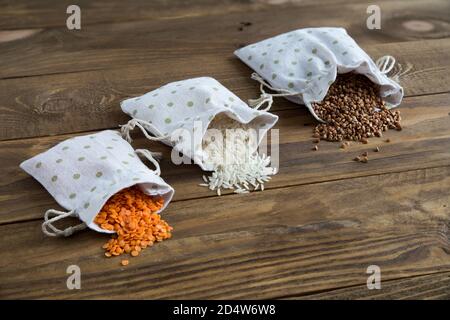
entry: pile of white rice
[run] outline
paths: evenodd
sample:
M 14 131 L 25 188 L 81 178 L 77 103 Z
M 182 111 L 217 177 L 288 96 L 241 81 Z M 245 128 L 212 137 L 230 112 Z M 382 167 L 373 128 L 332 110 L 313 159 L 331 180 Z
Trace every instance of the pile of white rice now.
M 224 115 L 217 115 L 210 124 L 206 133 L 202 141 L 202 146 L 205 153 L 204 163 L 212 167 L 214 172 L 209 176 L 202 176 L 205 183 L 199 184 L 215 191 L 220 197 L 222 189 L 228 189 L 232 190 L 236 193 L 247 193 L 251 191 L 264 190 L 264 183 L 270 180 L 272 175 L 276 174 L 276 169 L 270 166 L 270 157 L 264 155 L 260 155 L 257 151 L 257 144 L 256 131 L 252 129 L 249 125 L 242 124 Z M 220 131 L 222 138 L 216 138 Z M 216 131 L 210 129 L 216 129 Z

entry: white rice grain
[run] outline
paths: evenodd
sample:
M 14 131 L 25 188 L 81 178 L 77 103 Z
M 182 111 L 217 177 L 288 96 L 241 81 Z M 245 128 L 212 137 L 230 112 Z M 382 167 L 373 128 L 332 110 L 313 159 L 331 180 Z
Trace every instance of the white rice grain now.
M 217 129 L 222 133 L 223 139 L 219 139 L 215 137 L 207 131 L 203 139 L 203 149 L 205 152 L 205 157 L 204 162 L 214 169 L 212 173 L 209 177 L 203 175 L 204 184 L 199 185 L 209 187 L 210 190 L 216 190 L 217 195 L 221 195 L 221 189 L 228 189 L 240 194 L 250 192 L 250 186 L 253 186 L 253 191 L 259 190 L 264 190 L 264 183 L 271 179 L 270 175 L 276 174 L 277 169 L 270 167 L 270 157 L 263 155 L 259 155 L 256 149 L 256 145 L 252 147 L 250 141 L 256 141 L 255 136 L 250 136 L 256 132 L 249 130 L 251 126 L 242 124 L 225 116 L 219 115 L 210 124 L 209 129 Z M 231 132 L 226 129 L 235 129 L 232 133 L 232 143 L 228 143 L 227 136 Z

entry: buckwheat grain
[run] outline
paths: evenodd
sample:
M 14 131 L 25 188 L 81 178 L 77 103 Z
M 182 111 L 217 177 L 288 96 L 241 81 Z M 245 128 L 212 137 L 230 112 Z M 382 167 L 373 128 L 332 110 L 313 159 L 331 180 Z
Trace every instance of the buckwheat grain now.
M 379 87 L 372 82 L 366 77 L 362 75 L 351 73 L 338 75 L 335 82 L 331 85 L 327 94 L 323 101 L 319 102 L 313 103 L 314 110 L 319 117 L 326 122 L 320 124 L 315 127 L 313 137 L 331 141 L 340 141 L 347 140 L 360 141 L 365 144 L 368 143 L 368 138 L 373 137 L 381 137 L 383 131 L 390 129 L 402 130 L 400 112 L 388 109 L 379 94 Z

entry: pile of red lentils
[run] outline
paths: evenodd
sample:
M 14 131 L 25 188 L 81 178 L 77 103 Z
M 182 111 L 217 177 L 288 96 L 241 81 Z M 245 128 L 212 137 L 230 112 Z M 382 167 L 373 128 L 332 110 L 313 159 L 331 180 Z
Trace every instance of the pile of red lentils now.
M 163 207 L 164 201 L 162 197 L 157 197 L 146 195 L 138 186 L 133 186 L 122 190 L 111 197 L 106 203 L 96 217 L 94 221 L 104 230 L 116 231 L 116 233 L 104 246 L 106 257 L 118 256 L 122 254 L 127 253 L 134 257 L 138 256 L 141 250 L 151 246 L 156 242 L 171 238 L 171 231 L 174 229 L 166 223 L 157 212 Z M 121 261 L 122 266 L 128 265 L 129 261 L 125 259 Z

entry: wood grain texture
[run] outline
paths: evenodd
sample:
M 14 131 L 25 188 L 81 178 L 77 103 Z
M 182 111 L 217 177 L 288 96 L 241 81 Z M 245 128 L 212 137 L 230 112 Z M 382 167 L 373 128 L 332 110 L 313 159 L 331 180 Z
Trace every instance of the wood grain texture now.
M 239 11 L 257 9 L 264 7 L 264 2 L 256 2 L 249 0 L 197 0 L 193 1 L 173 0 L 153 0 L 149 1 L 143 0 L 134 0 L 130 2 L 115 0 L 98 0 L 94 2 L 87 0 L 79 0 L 75 2 L 81 9 L 83 26 L 102 23 L 113 23 L 143 20 L 171 20 L 181 18 L 208 15 L 228 14 L 232 12 Z M 0 5 L 0 29 L 65 27 L 67 17 L 66 10 L 69 5 L 76 4 L 72 1 L 66 0 L 43 0 L 39 1 L 19 0 L 1 0 Z
M 420 168 L 426 168 L 450 165 L 450 94 L 406 98 L 401 109 L 403 118 L 404 130 L 400 132 L 391 130 L 381 139 L 370 139 L 368 146 L 356 142 L 345 151 L 339 148 L 339 143 L 321 142 L 319 152 L 310 151 L 313 145 L 311 141 L 312 127 L 313 119 L 305 110 L 295 109 L 276 112 L 281 118 L 276 126 L 279 130 L 280 172 L 267 184 L 266 188 L 277 188 L 290 185 L 306 184 L 359 176 L 377 175 L 382 173 L 403 171 Z M 41 219 L 44 210 L 55 207 L 56 203 L 46 191 L 33 179 L 20 169 L 18 165 L 24 160 L 44 151 L 59 142 L 73 135 L 0 142 L 0 161 L 3 165 L 4 176 L 0 184 L 0 207 L 9 209 L 0 211 L 0 223 L 8 223 L 32 219 Z M 132 143 L 135 148 L 148 148 L 153 151 L 163 151 L 164 157 L 161 163 L 162 177 L 176 189 L 175 200 L 183 200 L 210 196 L 215 197 L 214 193 L 203 187 L 197 185 L 202 182 L 202 172 L 197 165 L 188 165 L 175 166 L 170 159 L 170 148 L 159 143 L 149 142 L 140 134 L 136 134 L 137 139 Z M 366 164 L 356 163 L 351 159 L 365 151 L 369 151 L 370 162 Z M 371 152 L 377 145 L 382 149 L 379 153 Z M 382 142 L 388 137 L 392 139 L 390 143 Z
M 384 281 L 417 275 L 450 270 L 450 245 L 449 241 L 450 211 L 450 166 L 438 168 L 418 170 L 276 189 L 248 195 L 231 195 L 219 198 L 200 199 L 174 202 L 163 215 L 175 229 L 173 238 L 145 251 L 125 268 L 119 266 L 120 259 L 103 258 L 101 245 L 109 237 L 90 231 L 82 232 L 69 239 L 55 239 L 42 235 L 39 221 L 12 224 L 0 226 L 3 241 L 0 246 L 3 257 L 0 261 L 0 298 L 213 298 L 269 298 L 309 293 L 366 284 L 366 266 L 373 264 L 380 265 Z M 82 273 L 82 290 L 66 290 L 66 267 L 72 264 L 80 266 Z
M 320 8 L 325 11 L 327 6 L 341 6 L 342 10 L 336 10 L 334 14 L 345 14 L 344 8 L 350 4 L 354 5 L 361 5 L 362 9 L 359 13 L 363 18 L 367 17 L 365 8 L 372 2 L 357 0 L 323 0 L 319 2 L 314 0 L 197 0 L 193 1 L 173 0 L 168 1 L 164 0 L 134 0 L 130 3 L 117 0 L 98 0 L 94 2 L 86 0 L 79 0 L 75 3 L 82 9 L 82 25 L 88 25 L 104 23 L 113 23 L 146 20 L 154 20 L 171 21 L 185 17 L 220 16 L 241 12 L 247 13 L 266 9 L 275 12 L 285 8 L 292 10 L 298 8 L 305 10 L 313 10 L 310 8 Z M 66 0 L 42 0 L 38 2 L 26 0 L 0 0 L 0 29 L 10 30 L 28 28 L 44 28 L 65 27 L 67 17 L 66 8 L 74 2 Z M 404 1 L 410 4 L 407 8 L 398 0 L 378 0 L 377 3 L 386 15 L 391 14 L 393 10 L 403 6 L 404 10 L 395 14 L 392 20 L 393 24 L 398 30 L 399 22 L 404 21 L 425 21 L 436 27 L 415 37 L 429 37 L 439 35 L 439 31 L 448 31 L 448 26 L 444 25 L 448 20 L 444 10 L 448 8 L 446 1 L 428 1 L 428 6 L 421 4 L 417 1 Z M 412 32 L 406 28 L 397 36 L 412 36 Z M 435 11 L 437 6 L 442 11 Z
M 382 30 L 367 30 L 366 23 L 368 1 L 350 0 L 195 0 L 76 1 L 82 10 L 82 31 L 69 31 L 65 28 L 67 0 L 0 0 L 0 163 L 3 175 L 0 184 L 0 251 L 0 298 L 67 298 L 234 299 L 450 299 L 450 100 L 450 2 L 446 0 L 379 0 L 382 16 Z M 40 229 L 43 211 L 58 207 L 49 194 L 34 180 L 18 167 L 19 163 L 74 135 L 116 127 L 129 119 L 120 111 L 119 102 L 125 98 L 142 94 L 171 81 L 206 75 L 213 76 L 244 100 L 258 96 L 257 85 L 249 79 L 251 70 L 231 54 L 236 48 L 293 29 L 311 26 L 342 26 L 374 58 L 388 54 L 395 56 L 402 69 L 401 84 L 405 87 L 406 97 L 401 107 L 404 128 L 402 132 L 390 131 L 381 139 L 371 139 L 369 145 L 355 144 L 343 151 L 336 143 L 321 142 L 319 151 L 312 152 L 311 134 L 314 121 L 306 109 L 277 98 L 272 111 L 280 116 L 280 172 L 266 186 L 266 191 L 246 195 L 226 194 L 219 198 L 200 185 L 202 172 L 196 165 L 175 166 L 170 161 L 169 148 L 157 143 L 150 143 L 137 134 L 133 146 L 163 152 L 162 175 L 176 190 L 175 198 L 163 215 L 175 229 L 173 238 L 146 250 L 127 267 L 120 266 L 120 259 L 105 259 L 101 247 L 109 236 L 86 230 L 68 239 L 55 239 L 44 236 Z M 367 265 L 378 264 L 382 271 L 382 291 L 366 290 Z M 66 267 L 73 264 L 80 265 L 82 273 L 82 289 L 71 291 L 66 288 Z M 368 164 L 355 163 L 352 159 L 364 151 L 370 151 Z M 378 145 L 382 152 L 371 152 Z
M 303 296 L 284 297 L 284 299 L 299 299 L 322 300 L 353 300 L 362 299 L 366 300 L 371 299 L 394 300 L 450 300 L 450 272 L 439 272 L 432 274 L 407 278 L 396 279 L 388 281 L 382 281 L 382 286 L 380 290 L 368 290 L 366 285 L 356 286 L 309 295 Z
M 44 29 L 24 39 L 0 43 L 0 78 L 10 78 L 35 75 L 56 74 L 93 70 L 107 70 L 123 67 L 141 66 L 154 70 L 168 71 L 177 69 L 164 68 L 164 63 L 183 59 L 188 69 L 202 68 L 204 64 L 197 63 L 197 59 L 203 57 L 205 64 L 215 61 L 224 62 L 231 57 L 234 50 L 241 46 L 299 28 L 329 26 L 344 27 L 353 38 L 361 45 L 409 41 L 412 36 L 421 40 L 450 37 L 450 25 L 436 36 L 430 36 L 425 32 L 413 31 L 405 28 L 401 19 L 409 10 L 422 13 L 414 21 L 421 21 L 428 16 L 440 18 L 449 25 L 448 13 L 450 9 L 449 1 L 442 0 L 431 0 L 425 3 L 419 0 L 409 1 L 396 0 L 383 2 L 383 23 L 390 21 L 390 29 L 369 30 L 366 25 L 368 3 L 335 4 L 303 7 L 290 6 L 286 8 L 239 12 L 218 17 L 214 16 L 189 17 L 167 21 L 154 20 L 117 23 L 84 26 L 78 31 L 69 30 L 65 27 L 48 29 Z M 253 24 L 240 30 L 241 22 L 250 22 Z M 402 30 L 402 36 L 390 30 Z M 434 31 L 439 28 L 430 23 Z M 399 18 L 402 22 L 397 25 Z
M 172 58 L 120 69 L 105 70 L 36 77 L 0 80 L 0 89 L 3 98 L 0 102 L 0 140 L 52 135 L 117 127 L 127 121 L 128 117 L 120 110 L 119 102 L 127 97 L 143 94 L 168 82 L 194 77 L 208 75 L 217 79 L 243 99 L 253 98 L 259 95 L 256 83 L 248 77 L 252 71 L 236 58 L 231 57 L 231 51 L 224 54 Z M 450 88 L 450 60 L 447 55 L 450 50 L 450 39 L 415 42 L 394 43 L 367 47 L 368 53 L 374 57 L 390 54 L 396 57 L 405 72 L 401 77 L 401 83 L 404 87 L 406 96 L 447 92 Z M 276 99 L 273 111 L 300 107 L 283 99 Z M 191 66 L 203 66 L 195 69 Z

